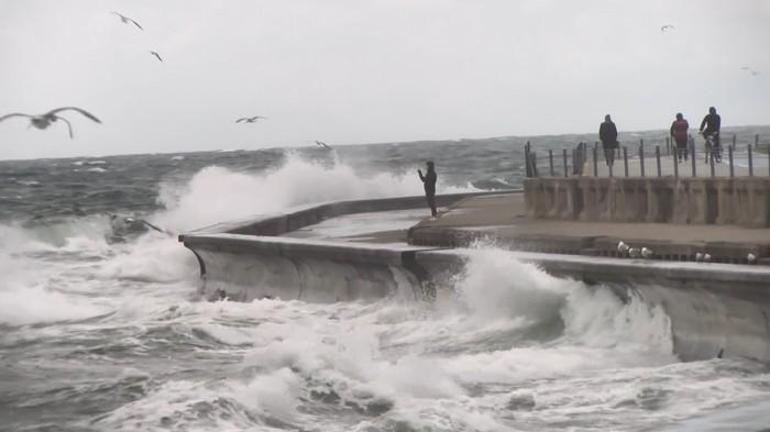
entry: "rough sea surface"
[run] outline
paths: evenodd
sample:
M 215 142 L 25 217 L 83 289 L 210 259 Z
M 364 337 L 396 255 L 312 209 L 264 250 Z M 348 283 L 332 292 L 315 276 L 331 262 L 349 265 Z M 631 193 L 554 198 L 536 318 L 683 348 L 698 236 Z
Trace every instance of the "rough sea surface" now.
M 338 147 L 332 153 L 319 148 L 148 155 L 0 162 L 0 430 L 17 431 L 556 431 L 758 431 L 770 427 L 770 372 L 766 365 L 734 358 L 683 363 L 673 353 L 669 318 L 661 308 L 649 307 L 632 297 L 623 302 L 606 287 L 555 278 L 530 265 L 519 263 L 503 250 L 482 246 L 468 251 L 469 261 L 440 292 L 435 302 L 415 301 L 407 282 L 389 296 L 372 303 L 317 304 L 266 299 L 245 303 L 199 299 L 198 267 L 193 255 L 172 236 L 153 231 L 118 240 L 110 236 L 109 213 L 142 217 L 172 233 L 319 201 L 421 194 L 421 185 L 414 171 L 428 158 L 436 161 L 440 192 L 521 186 L 523 138 L 498 139 Z M 590 136 L 532 138 L 535 148 L 560 150 Z M 344 235 L 346 224 L 330 221 L 322 229 Z M 361 224 L 348 228 L 357 235 Z

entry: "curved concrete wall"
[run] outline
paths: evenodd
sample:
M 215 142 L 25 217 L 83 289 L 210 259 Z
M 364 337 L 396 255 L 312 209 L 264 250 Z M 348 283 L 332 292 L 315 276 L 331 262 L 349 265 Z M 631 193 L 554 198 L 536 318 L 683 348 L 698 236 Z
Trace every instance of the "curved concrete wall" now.
M 315 206 L 254 222 L 245 221 L 216 227 L 229 227 L 230 233 L 193 233 L 180 236 L 180 240 L 197 255 L 206 281 L 204 291 L 209 297 L 219 288 L 225 288 L 229 297 L 245 301 L 266 296 L 324 302 L 379 298 L 408 289 L 406 295 L 420 298 L 431 295 L 434 283 L 457 273 L 464 264 L 464 255 L 456 250 L 426 247 L 360 244 L 241 234 L 236 232 L 282 233 L 289 227 L 345 210 L 380 211 L 385 206 L 414 202 L 422 197 L 409 200 L 398 199 L 388 202 Z M 750 266 L 652 261 L 523 252 L 512 252 L 521 260 L 535 263 L 554 275 L 582 280 L 588 283 L 606 283 L 622 297 L 633 289 L 648 303 L 661 305 L 671 318 L 675 351 L 684 361 L 712 358 L 722 351 L 725 356 L 752 358 L 770 362 L 770 269 L 764 266 Z

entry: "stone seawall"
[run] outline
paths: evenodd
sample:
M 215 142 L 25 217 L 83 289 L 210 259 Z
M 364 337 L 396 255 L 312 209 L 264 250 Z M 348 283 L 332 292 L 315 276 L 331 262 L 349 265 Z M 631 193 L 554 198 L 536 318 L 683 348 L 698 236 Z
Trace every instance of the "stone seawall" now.
M 613 178 L 575 177 L 569 178 L 533 178 L 525 180 L 525 199 L 528 217 L 535 218 L 589 221 L 628 222 L 651 222 L 685 224 L 706 224 L 733 225 L 758 228 L 770 227 L 770 177 L 716 178 L 676 178 L 672 177 L 648 178 Z

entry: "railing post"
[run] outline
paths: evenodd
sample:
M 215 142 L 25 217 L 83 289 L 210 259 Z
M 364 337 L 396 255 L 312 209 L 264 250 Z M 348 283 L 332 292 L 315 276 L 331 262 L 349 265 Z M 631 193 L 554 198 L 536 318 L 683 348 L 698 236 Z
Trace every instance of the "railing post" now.
M 598 154 L 597 147 L 596 144 L 593 148 L 593 175 L 594 177 L 598 177 L 598 162 L 597 158 Z
M 532 171 L 533 177 L 539 177 L 537 167 L 537 159 L 536 152 L 531 152 L 532 167 Z
M 531 178 L 530 162 L 529 151 L 530 144 L 528 140 L 525 145 L 524 153 L 525 165 L 525 174 L 527 178 Z
M 678 149 L 676 149 L 675 152 L 673 159 L 673 163 L 674 175 L 675 178 L 678 178 L 678 165 L 679 161 L 678 156 Z
M 624 168 L 625 172 L 625 177 L 628 177 L 629 175 L 628 157 L 627 154 L 627 147 L 624 146 L 623 149 Z
M 564 173 L 564 177 L 568 177 L 568 166 L 567 161 L 568 163 L 567 154 L 567 148 L 563 149 L 563 163 Z
M 660 150 L 659 145 L 656 145 L 655 150 L 656 155 L 657 171 L 657 176 L 661 178 L 661 167 Z
M 713 152 L 711 148 L 711 146 L 708 146 L 710 155 L 709 159 L 710 171 L 710 173 L 711 177 L 715 177 L 715 172 L 714 157 Z
M 729 169 L 730 177 L 734 177 L 734 173 L 733 156 L 733 147 L 728 148 L 729 165 Z
M 553 153 L 552 149 L 550 149 L 548 150 L 549 158 L 549 173 L 551 177 L 554 177 L 554 168 Z
M 693 178 L 697 176 L 696 169 L 696 152 L 694 139 L 690 141 L 691 153 L 692 177 L 694 177 Z
M 640 170 L 640 173 L 641 177 L 645 177 L 645 168 L 644 159 L 643 142 L 639 147 Z
M 748 157 L 748 161 L 749 177 L 753 176 L 753 153 L 751 144 L 749 144 L 747 150 Z

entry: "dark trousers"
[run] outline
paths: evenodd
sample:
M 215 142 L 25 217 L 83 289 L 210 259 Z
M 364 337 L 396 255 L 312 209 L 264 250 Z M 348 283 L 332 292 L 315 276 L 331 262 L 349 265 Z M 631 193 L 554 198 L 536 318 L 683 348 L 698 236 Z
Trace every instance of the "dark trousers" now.
M 676 141 L 676 147 L 678 160 L 681 161 L 683 158 L 686 162 L 688 159 L 688 145 L 686 137 L 685 139 L 681 140 L 681 142 L 678 138 Z
M 428 205 L 431 210 L 431 213 L 433 217 L 437 216 L 437 213 L 435 201 L 435 192 L 430 192 L 426 191 L 426 200 Z
M 610 166 L 614 164 L 616 148 L 614 147 L 603 147 L 605 159 L 608 166 Z

